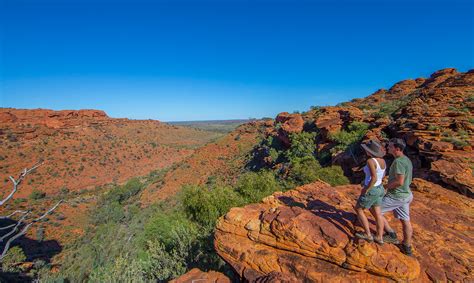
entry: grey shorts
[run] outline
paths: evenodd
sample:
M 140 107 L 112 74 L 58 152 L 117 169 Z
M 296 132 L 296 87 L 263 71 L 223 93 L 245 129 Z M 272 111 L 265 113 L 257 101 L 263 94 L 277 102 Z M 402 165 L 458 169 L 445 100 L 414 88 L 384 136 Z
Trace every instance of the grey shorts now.
M 392 211 L 393 211 L 394 215 L 397 219 L 404 220 L 410 220 L 410 216 L 409 209 L 410 204 L 413 199 L 413 194 L 408 197 L 404 199 L 396 199 L 387 195 L 382 199 L 381 212 L 383 214 L 387 212 Z

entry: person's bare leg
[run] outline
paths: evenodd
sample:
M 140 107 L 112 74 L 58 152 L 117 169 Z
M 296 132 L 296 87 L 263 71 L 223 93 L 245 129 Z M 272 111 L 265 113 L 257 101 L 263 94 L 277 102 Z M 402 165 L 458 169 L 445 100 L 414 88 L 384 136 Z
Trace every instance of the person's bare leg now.
M 390 225 L 389 224 L 387 220 L 384 216 L 383 214 L 382 216 L 383 222 L 383 226 L 385 231 L 391 233 L 389 232 L 394 232 L 394 231 Z
M 380 206 L 375 206 L 370 209 L 370 210 L 372 214 L 376 220 L 376 238 L 380 240 L 384 239 L 383 238 L 384 228 L 384 219 L 386 219 L 382 216 Z
M 366 216 L 362 207 L 357 206 L 356 209 L 356 211 L 359 221 L 362 225 L 365 231 L 366 235 L 370 236 L 371 234 L 369 224 Z
M 404 237 L 403 242 L 406 246 L 411 246 L 412 242 L 412 238 L 413 230 L 410 220 L 401 220 L 402 225 L 403 229 L 403 233 Z

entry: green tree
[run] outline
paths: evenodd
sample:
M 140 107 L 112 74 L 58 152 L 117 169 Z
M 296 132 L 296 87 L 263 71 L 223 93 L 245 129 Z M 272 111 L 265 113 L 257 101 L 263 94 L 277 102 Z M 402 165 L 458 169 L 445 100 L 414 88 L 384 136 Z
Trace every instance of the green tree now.
M 369 125 L 363 122 L 353 122 L 347 126 L 347 130 L 342 130 L 330 135 L 330 139 L 335 142 L 336 142 L 336 146 L 332 150 L 333 152 L 338 151 L 344 151 L 353 145 L 361 141 L 367 132 Z
M 247 203 L 252 203 L 259 202 L 263 198 L 267 196 L 280 189 L 280 186 L 273 172 L 268 170 L 262 170 L 258 172 L 249 172 L 242 175 L 241 176 L 235 187 L 235 191 L 240 194 Z
M 197 222 L 207 229 L 212 229 L 214 226 L 217 219 L 228 211 L 231 207 L 238 206 L 243 202 L 240 197 L 231 187 L 212 187 L 212 188 L 201 186 L 189 185 L 182 188 L 181 201 L 185 212 L 190 219 Z
M 300 133 L 293 133 L 289 135 L 290 139 L 291 145 L 289 149 L 285 153 L 286 156 L 289 162 L 290 161 L 296 158 L 301 158 L 309 156 L 313 156 L 315 151 L 315 138 L 316 134 L 313 132 L 302 132 Z

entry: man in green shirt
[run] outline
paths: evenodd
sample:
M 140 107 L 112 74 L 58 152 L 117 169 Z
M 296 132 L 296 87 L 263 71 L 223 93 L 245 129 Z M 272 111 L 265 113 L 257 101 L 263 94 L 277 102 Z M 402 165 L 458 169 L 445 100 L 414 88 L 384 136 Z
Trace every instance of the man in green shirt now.
M 390 211 L 393 211 L 395 217 L 401 221 L 403 229 L 403 234 L 404 236 L 402 244 L 401 251 L 407 255 L 412 256 L 412 250 L 411 246 L 413 229 L 410 220 L 409 208 L 410 204 L 413 199 L 413 195 L 409 187 L 412 181 L 412 176 L 413 168 L 412 163 L 408 157 L 403 154 L 406 145 L 403 139 L 395 138 L 390 140 L 388 147 L 388 152 L 393 155 L 395 159 L 390 167 L 388 183 L 385 187 L 387 188 L 387 192 L 382 201 L 381 212 L 383 214 Z M 384 242 L 399 244 L 396 233 L 390 226 L 384 216 L 384 228 L 387 233 L 384 236 Z

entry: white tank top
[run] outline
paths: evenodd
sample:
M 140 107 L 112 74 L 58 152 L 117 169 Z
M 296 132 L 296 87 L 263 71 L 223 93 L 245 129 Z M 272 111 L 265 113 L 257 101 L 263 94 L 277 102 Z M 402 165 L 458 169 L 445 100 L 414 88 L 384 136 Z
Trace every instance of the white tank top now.
M 375 158 L 371 158 L 375 161 L 376 165 L 376 173 L 377 179 L 373 186 L 377 186 L 382 184 L 382 180 L 384 176 L 386 168 L 382 170 L 378 162 Z M 365 174 L 365 176 L 364 185 L 367 186 L 371 180 L 371 173 L 368 164 L 366 164 L 363 169 Z

